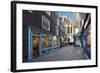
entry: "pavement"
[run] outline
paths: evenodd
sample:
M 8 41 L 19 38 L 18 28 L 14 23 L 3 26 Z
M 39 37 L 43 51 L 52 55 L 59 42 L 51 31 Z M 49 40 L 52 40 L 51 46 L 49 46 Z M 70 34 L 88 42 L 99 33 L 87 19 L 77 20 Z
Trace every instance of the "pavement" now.
M 52 51 L 47 54 L 41 56 L 32 60 L 32 62 L 39 62 L 52 61 L 58 61 L 71 60 L 83 60 L 87 59 L 85 55 L 83 54 L 83 50 L 79 47 L 69 46 L 71 45 L 65 47 L 54 49 L 56 50 Z

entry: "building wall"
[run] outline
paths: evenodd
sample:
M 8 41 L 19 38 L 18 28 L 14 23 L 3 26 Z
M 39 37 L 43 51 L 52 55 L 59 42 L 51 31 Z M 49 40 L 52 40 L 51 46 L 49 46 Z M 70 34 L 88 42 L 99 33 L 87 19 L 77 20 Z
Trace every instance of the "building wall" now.
M 66 42 L 69 43 L 73 43 L 73 30 L 74 26 L 73 28 L 73 22 L 68 19 L 67 16 L 63 16 L 59 17 L 61 18 L 63 24 L 66 29 L 67 34 L 66 32 L 66 39 L 67 37 Z
M 48 15 L 46 11 L 35 11 L 29 10 L 31 11 L 27 10 L 23 10 L 23 62 L 27 62 L 28 60 L 29 55 L 28 52 L 29 51 L 28 48 L 29 44 L 28 46 L 28 30 L 29 26 L 32 30 L 33 31 L 38 31 L 40 36 L 40 32 L 42 34 L 47 34 L 48 36 L 48 34 L 52 36 L 54 36 L 56 32 L 56 28 L 55 27 L 57 24 L 57 13 L 55 12 L 50 12 L 50 15 Z M 50 31 L 48 31 L 42 28 L 42 15 L 46 17 L 50 22 Z M 59 29 L 59 26 L 58 27 Z
M 55 35 L 56 33 L 56 28 L 55 30 L 57 23 L 57 14 L 53 11 L 52 11 L 50 16 L 51 20 L 51 33 L 52 31 Z
M 82 28 L 81 35 L 81 40 L 82 38 L 81 43 L 82 41 L 82 47 L 84 51 L 84 54 L 87 55 L 88 58 L 91 59 L 91 30 L 90 32 L 91 28 L 91 14 L 87 14 L 89 13 L 85 14 L 84 24 Z M 90 20 L 89 21 L 89 22 L 86 21 Z M 84 44 L 84 42 L 85 42 L 85 43 Z

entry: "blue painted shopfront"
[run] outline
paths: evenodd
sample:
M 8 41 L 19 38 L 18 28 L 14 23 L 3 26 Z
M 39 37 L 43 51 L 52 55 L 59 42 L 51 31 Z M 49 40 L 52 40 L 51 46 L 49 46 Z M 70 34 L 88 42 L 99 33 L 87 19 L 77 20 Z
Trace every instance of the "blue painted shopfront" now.
M 39 37 L 39 45 L 38 50 L 39 48 L 38 52 L 39 52 L 38 56 L 40 56 L 48 53 L 55 50 L 54 49 L 55 47 L 53 37 L 54 39 L 54 33 L 49 34 L 42 31 L 40 29 L 28 27 L 28 59 L 30 62 L 33 58 L 34 60 L 34 57 L 32 53 L 32 47 L 35 45 L 32 45 L 32 37 L 33 37 L 35 33 L 37 33 Z M 52 41 L 52 45 L 49 47 L 44 48 L 42 45 L 42 38 L 44 33 L 51 36 Z M 57 48 L 61 47 L 60 46 L 60 35 L 58 35 L 58 44 Z
M 87 39 L 88 34 L 89 33 L 85 32 L 81 35 L 81 41 L 84 54 L 90 59 L 91 59 L 91 47 L 88 46 Z

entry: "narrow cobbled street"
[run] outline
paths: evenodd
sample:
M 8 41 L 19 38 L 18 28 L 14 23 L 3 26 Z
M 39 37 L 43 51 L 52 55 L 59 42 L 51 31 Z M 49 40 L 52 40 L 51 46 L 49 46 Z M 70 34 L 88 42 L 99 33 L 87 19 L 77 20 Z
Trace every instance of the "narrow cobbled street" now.
M 86 59 L 85 55 L 83 53 L 82 49 L 80 47 L 68 46 L 67 47 L 63 47 L 58 49 L 54 49 L 56 50 L 45 55 L 39 57 L 33 60 L 34 61 L 38 62 L 41 61 L 41 62 L 44 61 L 58 61 L 63 60 L 61 61 L 66 60 L 81 60 Z

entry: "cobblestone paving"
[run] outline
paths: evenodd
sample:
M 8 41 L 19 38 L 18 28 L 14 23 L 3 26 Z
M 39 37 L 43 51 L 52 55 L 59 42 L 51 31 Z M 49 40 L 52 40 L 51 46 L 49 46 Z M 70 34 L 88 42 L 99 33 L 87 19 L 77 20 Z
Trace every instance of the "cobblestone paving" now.
M 63 47 L 58 49 L 56 49 L 53 51 L 49 53 L 34 59 L 32 60 L 35 62 L 49 61 L 57 61 L 70 60 L 85 60 L 86 59 L 84 54 L 83 53 L 82 49 L 80 47 L 68 46 L 67 47 Z

